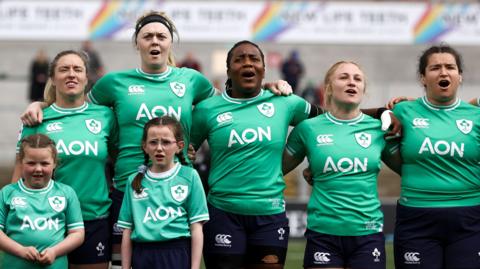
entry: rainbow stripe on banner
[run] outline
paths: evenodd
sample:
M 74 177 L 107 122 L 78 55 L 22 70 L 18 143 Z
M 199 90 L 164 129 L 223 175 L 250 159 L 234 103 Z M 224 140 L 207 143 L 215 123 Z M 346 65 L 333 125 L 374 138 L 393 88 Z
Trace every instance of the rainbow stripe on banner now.
M 89 38 L 93 40 L 98 39 L 107 39 L 111 38 L 119 31 L 128 26 L 133 25 L 132 20 L 135 20 L 139 12 L 143 10 L 146 2 L 145 0 L 135 1 L 121 0 L 123 1 L 115 1 L 105 0 L 89 24 Z M 132 18 L 131 14 L 134 14 L 135 18 Z
M 289 16 L 295 17 L 300 15 L 314 5 L 318 7 L 318 3 L 297 2 L 293 3 L 283 2 L 270 2 L 265 4 L 263 9 L 253 24 L 252 29 L 252 39 L 255 41 L 275 41 L 279 35 L 296 25 L 298 20 L 294 19 L 289 19 Z
M 438 4 L 433 5 L 429 4 L 417 23 L 414 28 L 414 44 L 420 44 L 440 42 L 444 36 L 458 27 L 455 23 L 449 22 L 445 17 L 462 16 L 468 11 L 469 5 L 467 4 L 446 5 Z

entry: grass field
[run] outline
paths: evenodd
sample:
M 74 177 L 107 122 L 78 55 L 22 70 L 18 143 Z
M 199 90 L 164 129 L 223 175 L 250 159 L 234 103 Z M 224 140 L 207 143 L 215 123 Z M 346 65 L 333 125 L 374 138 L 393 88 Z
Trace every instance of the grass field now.
M 305 246 L 305 240 L 290 240 L 285 269 L 298 269 L 302 268 L 304 248 Z M 387 269 L 394 269 L 393 258 L 393 247 L 391 242 L 386 244 L 387 260 Z M 0 269 L 2 268 L 1 266 L 2 262 L 3 254 L 4 253 L 0 252 Z

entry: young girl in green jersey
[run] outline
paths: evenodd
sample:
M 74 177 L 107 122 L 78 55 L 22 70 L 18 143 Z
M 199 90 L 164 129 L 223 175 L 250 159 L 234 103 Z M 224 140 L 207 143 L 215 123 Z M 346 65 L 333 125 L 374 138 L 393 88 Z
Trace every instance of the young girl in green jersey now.
M 172 117 L 165 116 L 147 121 L 142 136 L 142 148 L 144 155 L 144 164 L 137 173 L 132 175 L 129 179 L 118 220 L 118 227 L 123 228 L 123 234 L 121 250 L 122 258 L 122 268 L 164 268 L 181 269 L 200 268 L 201 255 L 203 244 L 203 234 L 202 229 L 203 223 L 209 219 L 205 196 L 199 176 L 195 170 L 187 166 L 182 150 L 185 145 L 182 128 L 179 122 Z M 175 161 L 176 156 L 180 162 Z
M 36 134 L 23 138 L 20 144 L 19 158 L 21 165 L 21 178 L 18 182 L 5 186 L 0 192 L 0 250 L 7 252 L 3 258 L 3 268 L 27 269 L 34 268 L 45 268 L 66 269 L 68 266 L 66 254 L 82 244 L 84 237 L 84 229 L 79 201 L 73 189 L 66 185 L 53 181 L 51 178 L 57 163 L 57 152 L 54 142 L 44 134 Z
M 359 107 L 365 92 L 366 82 L 364 73 L 356 63 L 341 61 L 333 65 L 328 71 L 325 77 L 325 98 L 328 112 L 302 122 L 294 128 L 289 137 L 283 159 L 283 174 L 287 173 L 293 169 L 307 157 L 313 177 L 313 188 L 307 211 L 307 230 L 305 234 L 307 241 L 304 258 L 304 268 L 372 268 L 385 269 L 384 236 L 382 232 L 383 218 L 377 192 L 377 177 L 381 164 L 381 154 L 385 144 L 384 137 L 385 132 L 380 129 L 381 122 L 362 113 Z

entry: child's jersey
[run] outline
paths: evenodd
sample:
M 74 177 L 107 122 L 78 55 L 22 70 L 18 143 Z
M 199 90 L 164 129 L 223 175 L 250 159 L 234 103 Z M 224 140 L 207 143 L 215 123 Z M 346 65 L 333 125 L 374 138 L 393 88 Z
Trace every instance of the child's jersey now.
M 329 113 L 301 122 L 290 134 L 286 148 L 287 152 L 298 159 L 308 158 L 314 182 L 311 197 L 307 207 L 307 228 L 320 233 L 343 236 L 358 236 L 381 232 L 383 228 L 383 216 L 377 190 L 377 178 L 381 165 L 381 156 L 385 143 L 380 121 L 363 114 L 351 120 L 338 120 Z
M 84 228 L 80 206 L 78 199 L 73 189 L 67 185 L 51 180 L 45 188 L 39 189 L 33 189 L 26 187 L 22 178 L 18 182 L 7 185 L 0 192 L 0 228 L 8 237 L 24 246 L 33 246 L 40 252 L 61 242 L 65 238 L 67 233 L 71 230 Z M 5 253 L 3 259 L 3 268 L 27 269 L 34 268 L 59 268 L 66 269 L 68 266 L 67 256 L 58 257 L 53 265 L 49 267 L 41 267 L 11 254 Z
M 208 181 L 209 189 L 208 200 L 213 206 L 228 212 L 247 215 L 262 215 L 277 214 L 285 211 L 283 192 L 285 185 L 281 169 L 282 154 L 287 136 L 289 125 L 295 125 L 309 116 L 310 110 L 310 104 L 303 99 L 295 95 L 287 96 L 277 96 L 267 91 L 262 90 L 257 96 L 247 99 L 240 99 L 232 98 L 225 92 L 220 96 L 215 96 L 204 101 L 197 105 L 194 111 L 191 140 L 194 147 L 198 148 L 204 140 L 208 139 L 211 155 L 211 167 Z
M 403 136 L 400 140 L 389 142 L 390 151 L 400 150 L 402 158 L 402 175 L 400 204 L 415 207 L 434 207 L 471 206 L 480 204 L 480 108 L 457 99 L 454 104 L 447 106 L 436 106 L 428 102 L 427 98 L 423 97 L 414 101 L 402 102 L 395 106 L 394 113 L 403 125 Z
M 184 68 L 168 67 L 167 71 L 161 74 L 147 74 L 138 69 L 110 73 L 100 79 L 94 86 L 88 96 L 93 103 L 112 107 L 119 124 L 119 153 L 115 165 L 114 185 L 116 189 L 124 191 L 128 176 L 137 171 L 138 166 L 143 163 L 143 153 L 141 147 L 141 140 L 145 123 L 153 118 L 166 115 L 171 116 L 179 120 L 184 130 L 186 146 L 187 145 L 192 121 L 192 106 L 204 99 L 214 94 L 215 90 L 208 80 L 201 74 L 195 70 Z
M 147 172 L 142 180 L 142 189 L 141 193 L 136 193 L 131 184 L 136 174 L 131 175 L 125 190 L 125 194 L 117 223 L 118 227 L 132 230 L 131 240 L 138 242 L 158 242 L 181 238 L 186 238 L 191 237 L 190 229 L 190 225 L 197 222 L 203 222 L 209 220 L 208 212 L 205 195 L 200 178 L 196 170 L 187 166 L 183 166 L 177 163 L 175 167 L 166 172 L 155 174 L 147 170 Z
M 44 109 L 44 120 L 40 125 L 29 127 L 25 126 L 22 131 L 17 146 L 18 152 L 21 139 L 29 135 L 40 133 L 47 135 L 55 141 L 58 154 L 59 162 L 54 174 L 54 179 L 70 186 L 74 189 L 80 201 L 84 220 L 94 220 L 108 217 L 111 203 L 107 180 L 105 174 L 105 168 L 109 148 L 114 148 L 116 141 L 116 121 L 110 108 L 93 104 L 85 103 L 81 107 L 67 109 L 58 107 L 54 104 Z

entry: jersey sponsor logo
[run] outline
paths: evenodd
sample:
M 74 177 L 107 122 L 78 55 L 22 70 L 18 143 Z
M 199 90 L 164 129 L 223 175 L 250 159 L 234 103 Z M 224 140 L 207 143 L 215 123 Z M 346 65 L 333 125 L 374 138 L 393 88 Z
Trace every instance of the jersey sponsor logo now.
M 381 252 L 376 248 L 375 248 L 372 253 L 372 254 L 374 257 L 374 262 L 380 262 L 380 260 Z
M 317 264 L 328 264 L 330 262 L 330 258 L 328 257 L 332 254 L 325 252 L 315 252 L 314 255 L 314 263 Z
M 226 112 L 218 115 L 216 119 L 219 124 L 225 124 L 233 122 L 233 116 L 231 112 Z
M 333 137 L 333 134 L 321 134 L 316 137 L 317 142 L 317 146 L 320 146 L 333 145 L 334 141 L 332 137 Z
M 284 240 L 285 229 L 283 228 L 279 228 L 277 231 L 279 235 L 279 239 L 278 237 L 279 240 Z
M 457 127 L 462 133 L 467 134 L 471 132 L 473 126 L 473 122 L 471 120 L 463 119 L 459 119 L 461 120 L 456 120 L 456 125 Z
M 175 95 L 176 94 L 179 97 L 183 97 L 186 91 L 186 87 L 185 84 L 178 82 L 171 82 L 170 85 L 171 89 Z
M 96 134 L 97 134 L 101 132 L 102 126 L 101 122 L 94 119 L 88 119 L 84 121 L 86 122 L 85 123 L 87 128 L 91 133 Z
M 368 148 L 371 144 L 371 134 L 363 132 L 359 133 L 355 133 L 355 138 L 357 143 L 361 146 L 365 148 Z
M 56 148 L 57 148 L 58 153 L 63 153 L 66 155 L 79 155 L 84 154 L 88 156 L 88 155 L 93 154 L 94 156 L 98 156 L 98 143 L 96 140 L 93 144 L 89 141 L 71 141 L 68 145 L 61 139 L 59 140 L 58 140 Z
M 423 118 L 415 118 L 412 123 L 413 123 L 414 128 L 429 128 L 429 119 Z
M 139 120 L 146 117 L 149 121 L 153 118 L 160 117 L 166 115 L 173 117 L 174 117 L 179 121 L 180 121 L 182 108 L 180 106 L 175 109 L 174 107 L 170 106 L 165 107 L 163 106 L 155 106 L 151 109 L 149 109 L 145 103 L 142 103 L 137 113 L 136 120 Z
M 229 138 L 228 147 L 229 148 L 233 145 L 239 143 L 237 144 L 244 145 L 249 144 L 257 141 L 261 142 L 265 140 L 267 141 L 271 141 L 272 140 L 271 129 L 268 125 L 266 130 L 261 127 L 257 127 L 257 129 L 249 128 L 243 130 L 240 135 L 235 129 L 231 130 Z
M 376 221 L 367 221 L 363 224 L 365 224 L 365 229 L 368 230 L 374 230 L 378 232 L 382 232 L 383 230 L 383 224 Z
M 39 231 L 48 230 L 53 230 L 58 231 L 60 227 L 59 226 L 59 220 L 60 219 L 56 218 L 55 219 L 42 217 L 34 218 L 33 220 L 28 216 L 24 216 L 22 224 L 20 228 L 20 230 L 28 229 L 33 230 L 41 230 Z
M 128 95 L 143 95 L 145 91 L 144 88 L 146 86 L 142 85 L 130 85 L 128 88 Z
M 104 256 L 104 252 L 103 252 L 105 248 L 104 244 L 101 242 L 99 242 L 96 247 L 97 252 L 97 256 Z
M 184 185 L 178 185 L 171 187 L 171 192 L 172 196 L 176 201 L 181 202 L 187 197 L 188 193 L 188 186 Z
M 266 102 L 258 105 L 257 106 L 258 110 L 265 116 L 268 117 L 272 117 L 275 113 L 275 108 L 273 104 L 273 103 Z
M 404 263 L 407 264 L 420 264 L 421 262 L 420 253 L 418 252 L 405 252 L 404 255 Z
M 11 202 L 11 208 L 23 208 L 27 206 L 27 204 L 26 197 L 12 197 Z
M 455 142 L 453 141 L 449 142 L 444 140 L 439 140 L 434 143 L 433 144 L 429 137 L 426 137 L 422 143 L 422 144 L 419 150 L 418 154 L 422 154 L 425 152 L 431 153 L 433 155 L 439 155 L 443 156 L 445 155 L 449 155 L 452 157 L 456 156 L 456 155 L 462 158 L 463 158 L 464 154 L 464 143 L 461 143 L 460 146 Z
M 49 203 L 52 208 L 53 209 L 57 212 L 59 212 L 63 211 L 66 205 L 66 201 L 65 197 L 61 196 L 54 196 L 48 198 Z
M 328 156 L 325 162 L 323 173 L 332 172 L 344 172 L 342 173 L 352 172 L 356 173 L 360 171 L 362 172 L 366 172 L 367 171 L 368 163 L 368 158 L 363 158 L 363 161 L 359 158 L 356 157 L 352 159 L 346 157 L 340 158 L 336 163 L 331 156 Z
M 143 223 L 150 222 L 154 221 L 152 222 L 162 221 L 170 218 L 175 219 L 175 218 L 183 216 L 183 212 L 181 207 L 173 208 L 174 207 L 169 207 L 159 206 L 159 207 L 155 209 L 156 208 L 152 209 L 151 207 L 147 207 L 143 221 Z
M 63 131 L 63 129 L 61 125 L 64 124 L 61 122 L 55 122 L 47 124 L 46 129 L 48 133 L 59 132 Z
M 134 189 L 132 192 L 133 192 L 133 199 L 140 200 L 140 199 L 144 199 L 148 198 L 148 193 L 145 191 L 149 189 L 147 188 L 142 188 L 140 192 L 141 193 L 137 193 Z
M 232 241 L 230 240 L 231 236 L 232 235 L 224 234 L 217 234 L 215 237 L 215 242 L 217 242 L 213 245 L 217 246 L 224 247 L 231 247 L 231 245 Z

